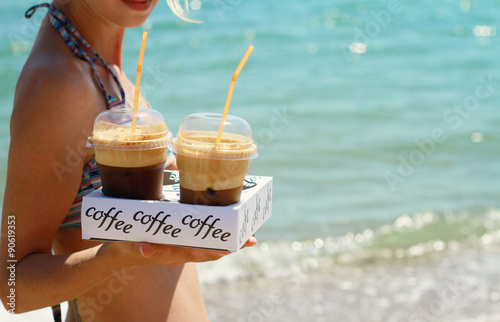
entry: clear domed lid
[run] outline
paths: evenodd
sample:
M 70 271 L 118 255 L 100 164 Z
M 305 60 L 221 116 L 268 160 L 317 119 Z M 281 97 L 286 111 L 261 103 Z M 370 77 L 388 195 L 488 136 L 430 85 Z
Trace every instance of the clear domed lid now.
M 222 114 L 214 113 L 197 113 L 187 116 L 180 124 L 177 136 L 170 144 L 170 149 L 175 153 L 213 159 L 251 159 L 258 156 L 257 147 L 253 143 L 251 126 L 243 119 L 233 115 L 228 115 L 224 125 L 223 133 L 220 142 L 216 142 L 219 128 L 222 118 Z
M 168 140 L 172 137 L 167 128 L 162 115 L 157 111 L 152 109 L 142 108 L 138 109 L 136 116 L 136 124 L 135 131 L 132 131 L 133 109 L 129 108 L 117 108 L 104 111 L 99 114 L 95 120 L 92 137 L 88 137 L 87 146 L 96 148 L 109 149 L 147 149 L 165 147 L 168 145 Z

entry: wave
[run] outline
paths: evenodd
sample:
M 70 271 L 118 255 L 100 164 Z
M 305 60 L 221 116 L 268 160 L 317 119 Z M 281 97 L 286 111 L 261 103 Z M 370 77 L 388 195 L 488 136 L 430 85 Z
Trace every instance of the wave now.
M 500 210 L 490 209 L 478 215 L 468 212 L 448 212 L 444 213 L 426 212 L 400 216 L 390 224 L 383 225 L 373 229 L 366 229 L 357 233 L 352 232 L 339 236 L 332 236 L 301 241 L 285 240 L 264 242 L 260 241 L 256 247 L 239 251 L 218 261 L 199 265 L 200 279 L 207 284 L 254 277 L 273 278 L 290 277 L 299 274 L 335 274 L 334 268 L 380 264 L 401 260 L 435 255 L 447 257 L 464 250 L 500 246 Z

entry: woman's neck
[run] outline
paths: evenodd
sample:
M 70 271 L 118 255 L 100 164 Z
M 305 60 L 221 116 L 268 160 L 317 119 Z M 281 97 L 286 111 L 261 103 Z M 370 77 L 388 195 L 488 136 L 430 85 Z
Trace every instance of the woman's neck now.
M 55 0 L 54 4 L 58 10 L 62 12 L 66 17 L 86 40 L 95 51 L 109 64 L 113 64 L 117 66 L 121 69 L 121 61 L 122 47 L 125 28 L 115 25 L 96 14 L 92 10 L 84 1 L 75 1 L 63 2 L 64 4 L 59 3 Z

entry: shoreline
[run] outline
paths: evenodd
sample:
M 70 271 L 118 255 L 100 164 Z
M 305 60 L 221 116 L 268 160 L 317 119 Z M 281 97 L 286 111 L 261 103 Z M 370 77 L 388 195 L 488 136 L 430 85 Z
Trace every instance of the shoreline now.
M 500 289 L 498 282 L 496 264 L 500 259 L 500 244 L 478 251 L 472 250 L 442 254 L 425 255 L 421 257 L 403 259 L 395 261 L 378 261 L 362 264 L 333 266 L 329 272 L 314 272 L 298 271 L 285 278 L 249 278 L 212 284 L 202 283 L 206 305 L 211 320 L 216 321 L 243 321 L 330 321 L 362 321 L 375 322 L 398 321 L 418 322 L 427 321 L 499 321 Z

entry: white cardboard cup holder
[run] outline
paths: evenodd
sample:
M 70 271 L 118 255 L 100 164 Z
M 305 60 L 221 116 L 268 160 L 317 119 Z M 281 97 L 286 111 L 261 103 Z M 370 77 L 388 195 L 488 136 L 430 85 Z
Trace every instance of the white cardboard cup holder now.
M 108 241 L 138 241 L 189 247 L 223 250 L 235 252 L 254 234 L 271 215 L 272 211 L 272 177 L 254 176 L 246 176 L 240 202 L 229 206 L 208 206 L 183 204 L 179 203 L 178 171 L 165 171 L 164 182 L 164 200 L 137 200 L 108 197 L 102 194 L 101 188 L 83 197 L 81 214 L 82 230 L 82 239 Z

